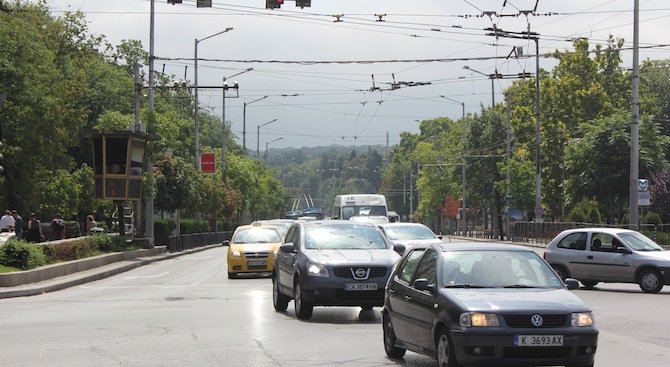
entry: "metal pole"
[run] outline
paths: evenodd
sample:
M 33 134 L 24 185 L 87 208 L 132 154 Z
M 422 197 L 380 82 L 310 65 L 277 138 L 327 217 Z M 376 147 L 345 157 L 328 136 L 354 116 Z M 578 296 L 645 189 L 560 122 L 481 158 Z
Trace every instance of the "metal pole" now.
M 257 144 L 256 159 L 259 159 L 259 149 L 260 133 L 260 129 L 261 125 L 257 125 Z
M 637 230 L 639 221 L 638 214 L 638 190 L 639 168 L 639 0 L 634 0 L 634 32 L 632 90 L 632 111 L 631 134 L 630 161 L 629 204 L 629 227 Z
M 225 153 L 227 136 L 226 131 L 227 126 L 225 118 L 225 104 L 226 96 L 225 94 L 227 89 L 225 84 L 226 78 L 224 75 L 222 82 L 223 82 L 222 97 L 222 147 L 221 156 L 222 172 L 221 174 L 222 178 L 222 182 L 225 182 L 224 176 L 225 172 L 226 160 Z
M 198 85 L 198 40 L 196 37 L 194 44 L 194 74 L 195 72 L 194 81 L 195 84 L 194 89 L 195 100 L 194 115 L 195 122 L 194 143 L 194 153 L 196 162 L 196 166 L 200 171 L 199 146 L 199 114 Z
M 540 80 L 539 57 L 539 37 L 533 37 L 536 45 L 536 64 L 535 95 L 536 122 L 535 131 L 535 144 L 536 182 L 535 209 L 535 222 L 542 222 L 543 213 L 541 199 L 541 159 L 540 150 L 541 146 L 540 125 Z
M 243 154 L 246 155 L 246 111 L 246 107 L 247 103 L 245 101 L 243 104 L 243 129 L 242 133 L 243 137 Z
M 494 80 L 494 76 L 492 75 L 489 75 L 490 80 L 491 78 L 492 97 L 492 108 L 494 108 L 495 104 L 495 95 Z M 497 70 L 496 69 L 496 74 L 493 74 L 495 75 L 497 74 Z
M 150 115 L 153 115 L 154 105 L 154 48 L 155 0 L 151 0 L 150 5 L 150 44 L 149 67 L 148 107 Z M 145 236 L 148 240 L 151 247 L 154 247 L 154 220 L 153 216 L 154 212 L 154 205 L 153 190 L 145 190 L 146 193 L 145 198 L 145 226 L 144 230 Z M 151 159 L 151 154 L 146 154 L 146 172 L 148 172 L 150 178 L 148 181 L 149 186 L 153 184 L 153 163 Z M 149 133 L 153 130 L 153 126 L 147 126 L 147 132 Z

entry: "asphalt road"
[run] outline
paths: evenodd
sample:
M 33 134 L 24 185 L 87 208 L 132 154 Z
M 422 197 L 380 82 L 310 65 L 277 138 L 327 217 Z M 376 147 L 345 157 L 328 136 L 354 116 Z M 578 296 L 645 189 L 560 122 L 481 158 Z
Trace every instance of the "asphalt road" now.
M 350 366 L 357 367 L 390 366 L 435 367 L 434 359 L 409 352 L 402 361 L 389 360 L 384 354 L 379 309 L 364 312 L 357 308 L 315 308 L 313 318 L 307 322 L 296 320 L 291 302 L 287 313 L 276 313 L 272 306 L 270 278 L 253 277 L 231 280 L 227 279 L 224 247 L 210 250 L 158 262 L 102 280 L 44 295 L 0 300 L 0 364 L 8 366 L 262 366 Z M 600 286 L 597 290 L 578 290 L 574 291 L 594 309 L 601 333 L 596 365 L 612 367 L 637 366 L 645 367 L 668 366 L 670 354 L 670 316 L 670 285 L 659 295 L 643 294 L 636 285 L 613 284 Z

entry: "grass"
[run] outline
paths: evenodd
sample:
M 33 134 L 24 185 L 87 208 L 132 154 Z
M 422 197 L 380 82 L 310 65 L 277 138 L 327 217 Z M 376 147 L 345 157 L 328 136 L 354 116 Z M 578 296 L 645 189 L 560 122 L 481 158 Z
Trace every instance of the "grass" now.
M 8 266 L 2 265 L 0 263 L 0 273 L 6 273 L 20 271 L 22 270 L 20 269 Z

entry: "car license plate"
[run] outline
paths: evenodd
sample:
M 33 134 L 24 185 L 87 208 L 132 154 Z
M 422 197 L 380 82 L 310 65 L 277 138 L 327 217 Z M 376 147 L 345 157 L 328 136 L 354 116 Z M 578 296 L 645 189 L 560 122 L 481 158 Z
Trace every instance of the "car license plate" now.
M 264 260 L 249 260 L 247 263 L 248 266 L 266 266 L 266 261 Z
M 514 335 L 514 345 L 521 347 L 546 346 L 563 346 L 563 335 Z
M 377 290 L 377 283 L 346 283 L 345 286 L 345 290 L 350 291 L 372 291 Z

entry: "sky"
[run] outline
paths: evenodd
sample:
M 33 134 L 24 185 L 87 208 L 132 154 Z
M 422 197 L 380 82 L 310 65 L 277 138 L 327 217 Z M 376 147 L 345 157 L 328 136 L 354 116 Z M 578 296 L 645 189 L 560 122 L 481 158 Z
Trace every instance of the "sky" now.
M 237 81 L 239 88 L 227 90 L 225 116 L 241 145 L 244 125 L 246 120 L 245 146 L 251 150 L 270 148 L 336 145 L 397 145 L 402 131 L 418 133 L 420 121 L 439 117 L 460 118 L 463 112 L 473 114 L 503 98 L 503 92 L 520 72 L 535 73 L 535 43 L 526 39 L 495 38 L 485 29 L 494 27 L 509 32 L 534 32 L 539 34 L 540 55 L 557 50 L 570 50 L 573 38 L 586 37 L 592 45 L 605 44 L 609 35 L 626 40 L 624 48 L 633 48 L 633 0 L 404 0 L 311 0 L 311 7 L 298 8 L 293 1 L 286 0 L 280 9 L 265 9 L 265 0 L 212 0 L 212 8 L 197 8 L 195 0 L 172 5 L 165 0 L 155 0 L 155 69 L 193 85 L 195 46 L 198 39 L 198 85 L 203 86 L 221 86 L 225 77 L 230 86 Z M 91 33 L 104 36 L 114 45 L 126 39 L 139 39 L 148 52 L 149 48 L 150 0 L 47 0 L 53 16 L 61 16 L 64 11 L 83 11 Z M 640 60 L 670 58 L 670 3 L 666 0 L 640 0 Z M 221 89 L 199 89 L 200 109 L 222 117 L 223 98 Z M 540 57 L 540 68 L 549 70 L 557 63 L 554 59 Z M 627 49 L 622 53 L 623 65 L 631 68 L 633 52 Z M 497 72 L 507 77 L 494 80 L 493 87 L 488 75 Z M 213 36 L 229 27 L 231 31 Z

